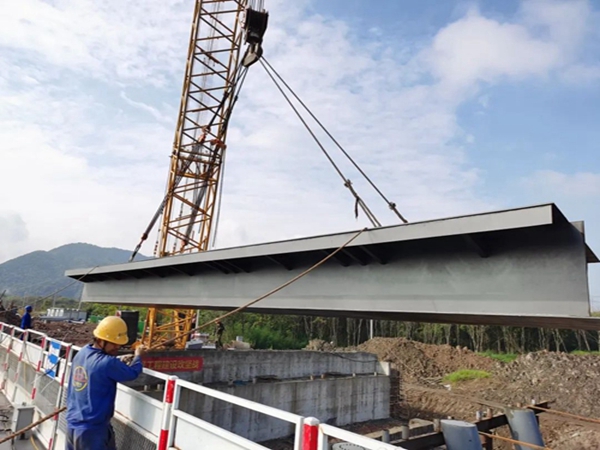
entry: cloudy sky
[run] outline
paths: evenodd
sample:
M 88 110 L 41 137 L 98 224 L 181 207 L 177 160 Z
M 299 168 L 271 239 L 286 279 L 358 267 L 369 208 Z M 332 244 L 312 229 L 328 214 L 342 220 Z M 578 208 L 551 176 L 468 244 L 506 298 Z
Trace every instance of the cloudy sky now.
M 265 0 L 271 15 L 264 53 L 410 221 L 555 201 L 570 220 L 587 220 L 588 242 L 600 253 L 600 126 L 600 2 L 581 0 L 505 0 L 501 2 L 418 0 Z M 47 250 L 73 241 L 101 245 L 133 249 L 163 195 L 178 108 L 193 2 L 189 0 L 147 0 L 140 2 L 117 0 L 3 0 L 0 18 L 0 262 L 34 250 Z M 233 118 L 229 139 L 222 209 L 217 246 L 221 247 L 360 228 L 368 222 L 362 217 L 354 219 L 352 199 L 258 65 L 252 68 Z M 341 166 L 385 225 L 397 220 L 347 165 Z M 591 268 L 592 294 L 600 303 L 600 268 Z M 152 254 L 153 236 L 141 253 Z

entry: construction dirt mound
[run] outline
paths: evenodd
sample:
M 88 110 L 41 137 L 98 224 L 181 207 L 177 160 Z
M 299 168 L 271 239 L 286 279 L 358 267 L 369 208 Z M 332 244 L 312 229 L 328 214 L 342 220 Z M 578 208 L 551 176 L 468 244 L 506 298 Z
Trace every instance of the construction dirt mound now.
M 403 338 L 374 338 L 356 347 L 357 350 L 376 354 L 380 360 L 392 362 L 400 371 L 404 381 L 412 383 L 434 382 L 438 381 L 447 374 L 463 369 L 475 369 L 491 371 L 497 366 L 496 362 L 487 357 L 479 355 L 465 348 L 458 348 L 447 345 L 433 345 L 420 343 Z
M 551 409 L 589 418 L 600 418 L 600 355 L 578 355 L 544 351 L 526 354 L 509 363 L 502 363 L 463 348 L 458 348 L 445 345 L 430 345 L 399 338 L 375 338 L 360 345 L 343 351 L 364 351 L 376 354 L 380 360 L 392 362 L 400 371 L 402 379 L 402 391 L 400 409 L 404 418 L 420 418 L 427 419 L 452 417 L 470 421 L 474 420 L 476 411 L 491 405 L 497 411 L 502 410 L 502 405 L 528 404 L 532 399 L 551 402 Z M 541 416 L 542 433 L 548 447 L 569 450 L 600 449 L 600 424 L 582 421 L 573 417 L 546 413 Z M 445 375 L 463 369 L 475 369 L 490 372 L 489 378 L 460 382 L 449 385 L 440 381 Z M 510 447 L 498 442 L 494 448 L 505 450 Z
M 0 321 L 14 326 L 20 326 L 21 322 L 21 316 L 17 314 L 17 312 L 13 310 L 9 309 L 10 310 L 4 310 L 0 311 Z
M 498 367 L 493 376 L 485 386 L 484 391 L 488 397 L 504 402 L 528 402 L 533 398 L 537 400 L 555 400 L 553 408 L 590 417 L 600 417 L 600 404 L 599 400 L 600 384 L 600 357 L 596 355 L 577 355 L 544 351 L 519 356 L 515 361 Z
M 37 331 L 45 333 L 50 337 L 61 341 L 71 343 L 78 346 L 82 346 L 91 342 L 93 335 L 92 333 L 96 326 L 95 324 L 87 322 L 86 323 L 66 322 L 46 322 L 35 321 L 33 327 Z

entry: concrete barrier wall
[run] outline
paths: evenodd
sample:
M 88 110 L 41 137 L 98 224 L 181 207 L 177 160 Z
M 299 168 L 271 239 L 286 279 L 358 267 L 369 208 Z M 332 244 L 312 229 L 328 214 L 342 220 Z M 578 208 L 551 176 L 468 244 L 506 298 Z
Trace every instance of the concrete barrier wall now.
M 313 377 L 327 373 L 354 374 L 378 374 L 389 375 L 389 363 L 379 362 L 375 355 L 363 352 L 349 353 L 330 353 L 314 351 L 271 351 L 267 350 L 235 351 L 194 350 L 178 352 L 153 352 L 152 356 L 157 358 L 198 357 L 203 357 L 202 370 L 191 372 L 178 372 L 173 374 L 183 379 L 197 383 L 206 384 L 239 380 L 252 382 L 252 378 L 271 375 L 283 380 Z M 144 384 L 144 380 L 140 379 L 139 384 Z
M 390 409 L 390 372 L 389 363 L 379 362 L 375 355 L 363 352 L 351 353 L 331 353 L 312 351 L 237 351 L 195 350 L 196 351 L 152 353 L 154 358 L 177 358 L 181 357 L 202 358 L 202 369 L 198 371 L 180 371 L 172 373 L 182 379 L 209 387 L 232 395 L 299 415 L 317 417 L 320 421 L 339 426 L 389 417 Z M 180 404 L 182 411 L 255 442 L 259 442 L 288 436 L 294 432 L 292 424 L 189 390 L 184 390 L 181 395 Z M 162 392 L 152 390 L 152 381 L 143 376 L 129 385 L 150 385 L 151 389 L 145 393 L 158 399 L 162 397 Z M 277 379 L 262 382 L 259 377 L 273 376 Z M 325 374 L 341 374 L 345 376 L 320 378 Z
M 225 385 L 213 385 L 207 386 L 233 395 L 300 415 L 316 416 L 320 421 L 339 426 L 389 417 L 390 381 L 388 376 L 369 376 L 262 383 L 229 386 Z M 180 408 L 186 412 L 253 441 L 258 442 L 284 437 L 293 434 L 293 426 L 288 423 L 205 396 L 194 391 L 184 391 L 180 400 Z

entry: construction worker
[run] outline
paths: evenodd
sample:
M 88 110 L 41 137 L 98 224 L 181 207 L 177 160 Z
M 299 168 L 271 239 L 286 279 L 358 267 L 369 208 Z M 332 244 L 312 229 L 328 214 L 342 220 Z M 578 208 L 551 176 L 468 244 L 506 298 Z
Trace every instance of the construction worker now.
M 220 320 L 217 320 L 216 323 L 215 333 L 216 339 L 216 348 L 219 348 L 217 349 L 223 348 L 222 337 L 223 333 L 225 330 L 225 328 L 223 324 Z
M 73 360 L 67 396 L 67 409 L 66 413 L 67 429 L 66 450 L 116 450 L 114 432 L 110 423 L 114 411 L 117 383 L 133 380 L 139 376 L 143 369 L 141 358 L 146 349 L 142 345 L 136 348 L 135 355 L 130 366 L 116 357 L 121 347 L 128 342 L 127 326 L 124 320 L 116 316 L 110 316 L 103 319 L 94 330 L 94 341 L 80 350 Z
M 32 320 L 31 315 L 32 310 L 33 312 L 33 308 L 30 304 L 25 307 L 25 312 L 22 317 L 20 327 L 24 330 L 30 329 L 31 327 Z

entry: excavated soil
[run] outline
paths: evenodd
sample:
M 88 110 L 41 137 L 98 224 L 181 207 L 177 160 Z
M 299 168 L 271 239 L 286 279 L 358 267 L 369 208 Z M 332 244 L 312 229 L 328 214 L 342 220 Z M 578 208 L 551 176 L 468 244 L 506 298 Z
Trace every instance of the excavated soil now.
M 96 325 L 88 322 L 84 323 L 58 322 L 50 322 L 46 323 L 38 321 L 34 321 L 33 327 L 35 330 L 45 333 L 52 338 L 66 342 L 72 343 L 78 346 L 83 346 L 91 342 L 93 337 L 92 333 Z
M 34 318 L 31 329 L 45 333 L 50 337 L 65 342 L 73 343 L 75 345 L 82 346 L 92 341 L 92 333 L 96 325 L 88 322 L 84 323 L 70 322 L 44 322 Z M 20 326 L 21 318 L 13 309 L 0 311 L 0 321 L 15 326 Z
M 430 419 L 452 416 L 458 419 L 473 421 L 477 410 L 485 410 L 488 406 L 500 412 L 505 405 L 528 404 L 533 398 L 537 401 L 551 401 L 551 409 L 590 418 L 600 418 L 600 355 L 581 356 L 562 353 L 542 351 L 521 356 L 511 363 L 502 363 L 462 348 L 424 344 L 401 338 L 376 338 L 350 350 L 366 351 L 378 355 L 379 359 L 393 363 L 401 372 L 403 389 L 401 409 L 403 417 Z M 574 418 L 545 413 L 541 417 L 542 432 L 548 447 L 564 449 L 600 449 L 600 423 L 587 423 Z M 491 374 L 490 378 L 445 385 L 441 380 L 445 375 L 462 369 L 472 369 L 485 370 Z M 497 443 L 494 448 L 503 449 L 511 448 Z
M 14 326 L 20 326 L 21 321 L 21 317 L 12 310 L 1 310 L 0 313 L 0 321 Z
M 447 345 L 436 346 L 421 343 L 402 338 L 375 338 L 358 346 L 357 350 L 376 354 L 382 360 L 392 362 L 401 372 L 403 381 L 421 383 L 436 382 L 444 376 L 455 371 L 463 369 L 477 369 L 489 371 L 493 369 L 496 364 L 492 359 L 478 355 L 465 348 L 457 348 Z
M 92 341 L 92 333 L 96 325 L 92 323 L 60 322 L 43 322 L 38 319 L 33 319 L 32 329 L 38 331 L 45 333 L 52 338 L 66 342 L 72 343 L 80 347 Z M 19 327 L 21 322 L 21 317 L 12 310 L 0 311 L 0 321 Z

